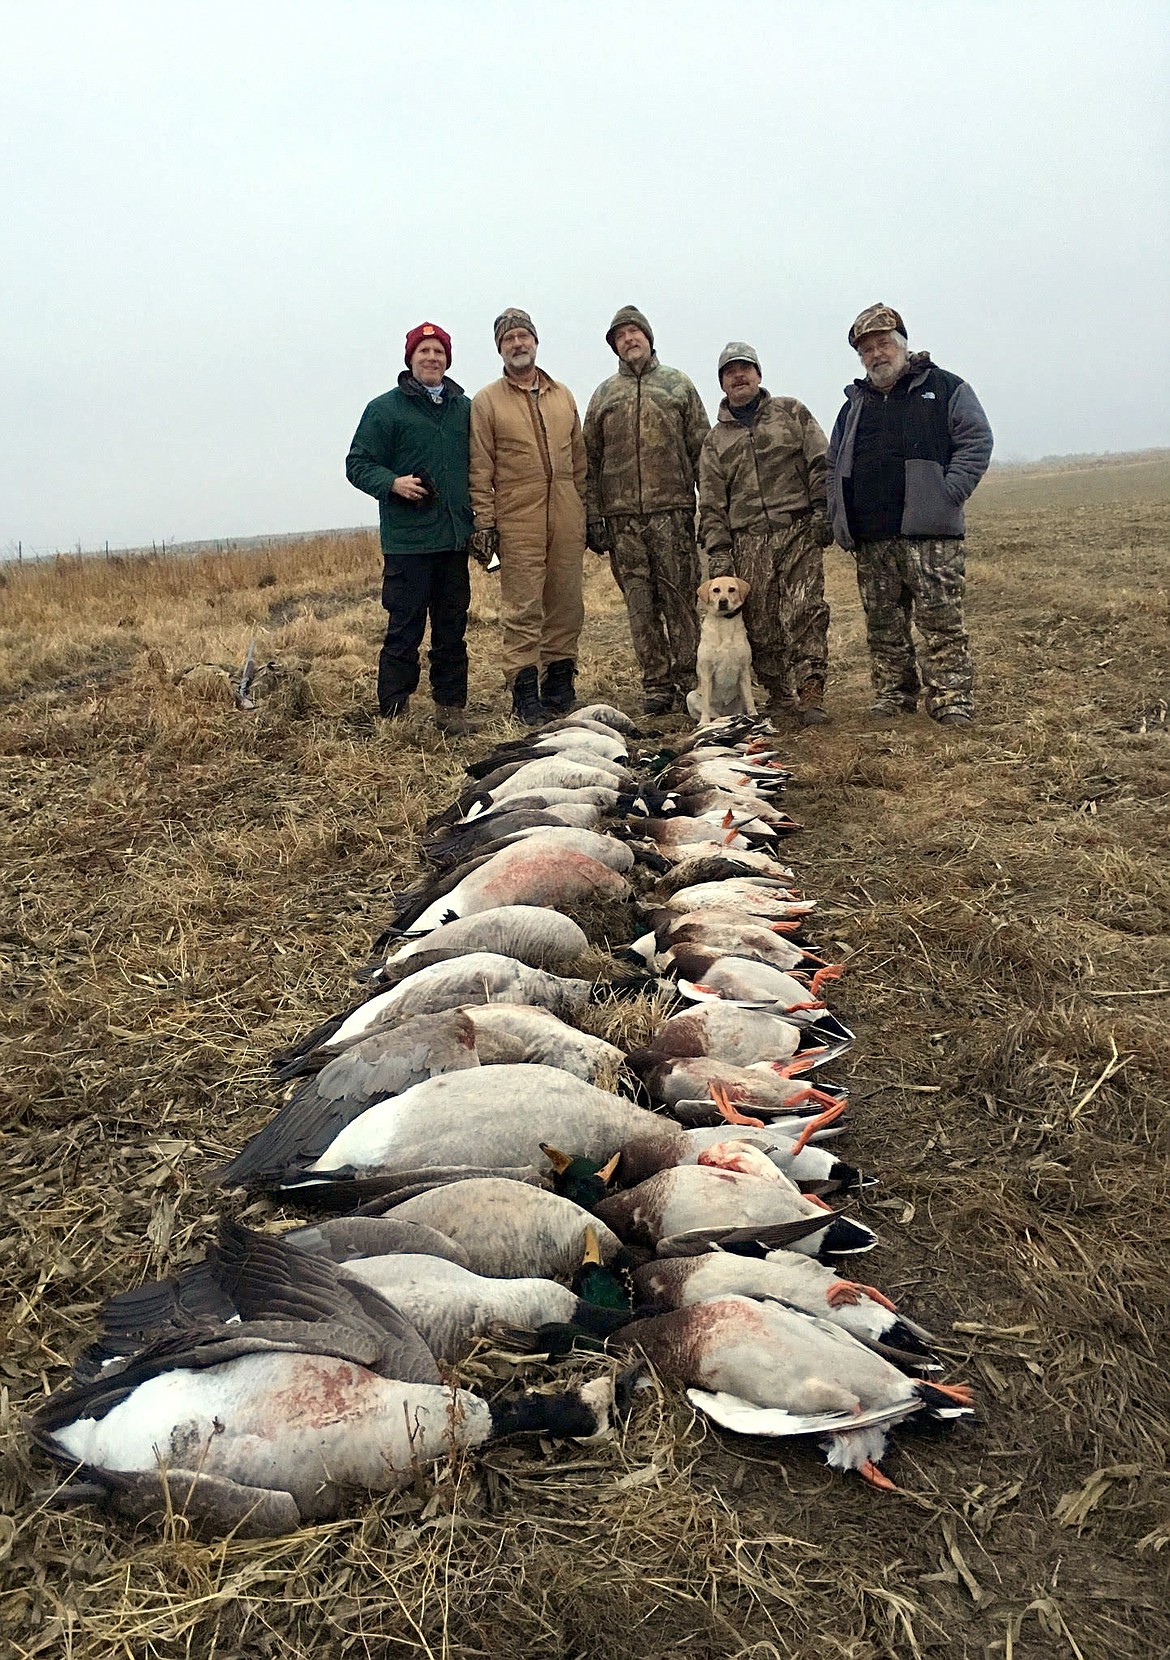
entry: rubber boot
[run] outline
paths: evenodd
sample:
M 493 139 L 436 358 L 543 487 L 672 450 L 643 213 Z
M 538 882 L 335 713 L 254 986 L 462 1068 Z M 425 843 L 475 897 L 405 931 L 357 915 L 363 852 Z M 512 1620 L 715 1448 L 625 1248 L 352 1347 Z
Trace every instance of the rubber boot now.
M 576 665 L 573 659 L 561 659 L 548 664 L 545 669 L 540 683 L 540 701 L 548 717 L 555 718 L 569 714 L 576 705 L 574 686 Z
M 536 666 L 527 666 L 517 671 L 512 686 L 513 716 L 528 727 L 538 727 L 544 724 L 549 716 L 540 701 L 538 685 L 538 672 Z

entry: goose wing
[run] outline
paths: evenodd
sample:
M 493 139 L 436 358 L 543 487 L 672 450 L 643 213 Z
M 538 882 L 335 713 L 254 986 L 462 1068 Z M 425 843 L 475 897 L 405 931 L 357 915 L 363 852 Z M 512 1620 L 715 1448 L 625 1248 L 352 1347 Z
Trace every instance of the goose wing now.
M 377 1101 L 393 1096 L 431 1076 L 478 1067 L 473 1022 L 459 1009 L 415 1016 L 396 1028 L 383 1029 L 349 1047 L 296 1086 L 285 1105 L 214 1178 L 218 1186 L 262 1186 L 273 1177 L 311 1164 L 350 1121 Z

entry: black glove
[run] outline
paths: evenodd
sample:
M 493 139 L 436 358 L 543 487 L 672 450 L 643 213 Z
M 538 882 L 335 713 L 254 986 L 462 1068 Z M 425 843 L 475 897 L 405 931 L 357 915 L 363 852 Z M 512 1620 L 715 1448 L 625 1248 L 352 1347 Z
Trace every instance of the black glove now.
M 467 546 L 468 554 L 486 568 L 493 559 L 498 559 L 499 545 L 499 532 L 494 526 L 485 529 L 475 530 L 470 537 Z
M 606 519 L 602 517 L 588 520 L 586 530 L 586 546 L 597 555 L 603 555 L 611 551 L 611 543 L 609 529 Z
M 414 504 L 421 507 L 429 506 L 438 496 L 437 486 L 433 478 L 425 468 L 415 468 L 413 474 L 426 493 L 424 498 Z
M 811 517 L 811 535 L 816 547 L 823 549 L 831 545 L 835 539 L 831 521 L 826 509 L 815 509 Z

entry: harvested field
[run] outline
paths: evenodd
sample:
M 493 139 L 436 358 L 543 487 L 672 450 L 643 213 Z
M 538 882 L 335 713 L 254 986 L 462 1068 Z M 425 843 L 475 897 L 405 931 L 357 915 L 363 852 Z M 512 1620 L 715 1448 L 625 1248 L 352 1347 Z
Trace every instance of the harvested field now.
M 0 1357 L 0 1652 L 77 1660 L 357 1656 L 695 1656 L 699 1660 L 976 1656 L 1140 1660 L 1170 1652 L 1166 1340 L 1170 1069 L 1170 614 L 1170 470 L 1165 455 L 995 472 L 979 491 L 969 541 L 970 621 L 981 678 L 979 726 L 959 737 L 910 719 L 891 730 L 871 727 L 859 606 L 846 555 L 828 555 L 834 619 L 833 725 L 793 737 L 791 810 L 807 827 L 784 847 L 820 910 L 814 936 L 850 961 L 832 1002 L 860 1039 L 829 1076 L 850 1081 L 855 1105 L 847 1155 L 882 1179 L 856 1210 L 882 1234 L 872 1274 L 948 1342 L 949 1376 L 976 1386 L 980 1416 L 951 1434 L 898 1433 L 886 1467 L 903 1491 L 885 1496 L 829 1472 L 812 1446 L 744 1441 L 704 1426 L 674 1394 L 645 1395 L 619 1441 L 597 1449 L 506 1446 L 341 1521 L 274 1542 L 200 1544 L 177 1516 L 162 1535 L 85 1512 L 46 1513 L 50 1466 L 26 1445 L 21 1416 L 90 1337 L 103 1298 L 203 1254 L 217 1209 L 204 1177 L 271 1113 L 270 1055 L 353 995 L 352 971 L 388 915 L 387 889 L 414 873 L 413 834 L 458 788 L 463 762 L 510 728 L 460 747 L 434 735 L 424 712 L 390 731 L 371 719 L 379 613 L 374 541 L 358 536 L 192 560 L 70 561 L 1 573 L 5 911 L 0 950 L 11 1010 L 4 1046 L 4 1337 Z M 582 691 L 628 703 L 634 674 L 620 602 L 605 570 L 593 568 Z M 490 581 L 477 574 L 473 701 L 500 708 Z M 271 687 L 252 713 L 235 708 L 225 668 L 239 667 L 253 632 Z M 513 1367 L 487 1351 L 460 1370 L 490 1387 Z M 254 1224 L 275 1213 L 261 1202 L 241 1213 Z

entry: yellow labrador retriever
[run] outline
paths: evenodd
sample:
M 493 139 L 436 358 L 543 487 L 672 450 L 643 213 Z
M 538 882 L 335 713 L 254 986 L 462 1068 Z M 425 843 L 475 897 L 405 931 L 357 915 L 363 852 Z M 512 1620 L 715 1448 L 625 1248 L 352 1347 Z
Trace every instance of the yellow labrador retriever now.
M 733 576 L 720 576 L 705 582 L 696 590 L 701 623 L 697 657 L 698 688 L 687 695 L 688 712 L 701 726 L 721 717 L 738 714 L 756 715 L 751 680 L 751 650 L 742 618 L 743 604 L 750 590 L 749 583 Z

